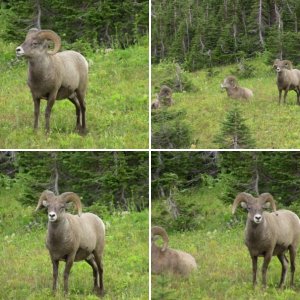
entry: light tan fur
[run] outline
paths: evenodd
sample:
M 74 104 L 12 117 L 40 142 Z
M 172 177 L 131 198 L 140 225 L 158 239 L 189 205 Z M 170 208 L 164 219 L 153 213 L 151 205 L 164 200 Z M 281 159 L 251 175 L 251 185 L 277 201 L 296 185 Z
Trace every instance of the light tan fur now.
M 151 240 L 151 267 L 152 273 L 157 274 L 161 274 L 168 273 L 180 275 L 184 276 L 188 276 L 191 272 L 198 268 L 194 257 L 188 253 L 178 250 L 168 248 L 168 238 L 167 234 L 163 228 L 155 225 L 152 229 Z M 159 235 L 163 238 L 164 242 L 164 246 L 160 247 L 156 245 L 154 240 L 157 235 Z
M 248 100 L 252 98 L 253 97 L 253 93 L 250 89 L 242 87 L 239 87 L 238 84 L 236 77 L 232 76 L 229 76 L 225 78 L 223 84 L 221 84 L 221 88 L 227 89 L 226 90 L 228 97 L 232 98 L 233 99 L 243 99 Z

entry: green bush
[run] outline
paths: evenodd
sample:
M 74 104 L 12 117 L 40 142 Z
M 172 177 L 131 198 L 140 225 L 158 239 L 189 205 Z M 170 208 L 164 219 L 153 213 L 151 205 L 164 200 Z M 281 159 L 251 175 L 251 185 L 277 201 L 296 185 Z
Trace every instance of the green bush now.
M 184 110 L 176 111 L 169 111 L 166 109 L 161 109 L 163 110 L 152 111 L 152 147 L 157 149 L 162 148 L 167 148 L 171 149 L 178 148 L 190 148 L 191 142 L 191 132 L 189 127 L 182 119 L 185 117 L 186 113 Z
M 192 82 L 189 73 L 182 69 L 180 65 L 178 64 L 168 62 L 164 62 L 156 66 L 152 70 L 152 84 L 154 92 L 159 92 L 162 85 L 167 85 L 175 92 L 192 91 L 196 91 L 196 88 Z

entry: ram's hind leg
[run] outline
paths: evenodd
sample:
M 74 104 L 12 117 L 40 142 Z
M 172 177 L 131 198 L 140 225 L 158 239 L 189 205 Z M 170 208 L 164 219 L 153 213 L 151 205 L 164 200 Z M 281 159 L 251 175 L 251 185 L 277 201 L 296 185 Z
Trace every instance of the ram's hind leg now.
M 99 278 L 98 273 L 99 275 L 98 268 L 96 262 L 94 258 L 94 256 L 89 257 L 91 258 L 86 259 L 86 262 L 91 266 L 93 270 L 94 286 L 94 292 L 97 292 L 99 288 Z
M 103 269 L 102 258 L 101 254 L 99 254 L 96 250 L 93 252 L 98 269 L 99 273 L 100 285 L 100 289 L 99 294 L 100 296 L 104 296 L 104 292 L 103 275 Z
M 288 268 L 288 261 L 285 255 L 283 254 L 281 254 L 277 256 L 280 262 L 281 262 L 282 268 L 281 277 L 279 285 L 279 288 L 282 288 L 285 282 L 286 277 Z
M 292 246 L 290 246 L 289 249 L 291 265 L 291 279 L 290 284 L 293 288 L 294 284 L 294 279 L 295 267 L 296 251 L 294 247 Z
M 86 110 L 85 97 L 85 93 L 82 92 L 78 90 L 76 92 L 77 98 L 79 102 L 81 111 L 82 123 L 81 121 L 82 129 L 82 134 L 85 134 L 86 132 L 86 123 L 85 114 Z
M 80 131 L 81 129 L 81 125 L 80 120 L 81 110 L 79 102 L 75 94 L 73 95 L 68 98 L 74 105 L 76 109 L 76 130 Z
M 300 89 L 299 88 L 295 88 L 297 89 L 295 90 L 297 94 L 297 104 L 300 105 Z

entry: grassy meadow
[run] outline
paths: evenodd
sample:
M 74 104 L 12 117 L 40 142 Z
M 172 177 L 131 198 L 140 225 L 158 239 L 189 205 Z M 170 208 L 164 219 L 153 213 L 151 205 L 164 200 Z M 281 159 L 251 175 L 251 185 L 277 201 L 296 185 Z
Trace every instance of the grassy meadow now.
M 172 232 L 170 227 L 168 231 L 169 235 L 169 247 L 191 253 L 196 259 L 199 269 L 187 278 L 181 278 L 169 275 L 152 275 L 152 300 L 162 299 L 169 300 L 173 299 L 238 300 L 248 299 L 255 300 L 265 299 L 274 300 L 300 299 L 300 258 L 298 253 L 296 262 L 295 289 L 289 288 L 290 273 L 287 275 L 286 288 L 281 290 L 277 288 L 280 278 L 281 266 L 277 257 L 273 257 L 269 265 L 267 276 L 267 288 L 263 289 L 261 283 L 261 274 L 262 258 L 259 258 L 258 284 L 255 290 L 252 286 L 252 265 L 250 256 L 247 248 L 244 244 L 244 228 L 246 213 L 239 210 L 236 218 L 231 217 L 231 204 L 226 205 L 218 199 L 222 193 L 222 186 L 216 186 L 212 189 L 204 188 L 187 194 L 177 195 L 177 197 L 186 197 L 192 203 L 196 203 L 201 213 L 193 217 L 198 224 L 198 228 L 193 231 L 179 232 L 181 231 Z M 152 202 L 154 217 L 152 215 L 152 225 L 160 225 L 156 218 L 161 205 L 157 202 Z M 185 219 L 190 222 L 190 216 Z M 177 222 L 184 222 L 182 218 Z M 167 222 L 163 226 L 168 227 Z
M 254 93 L 254 98 L 250 101 L 230 99 L 227 95 L 226 91 L 221 89 L 220 85 L 226 76 L 231 75 L 236 69 L 237 65 L 232 65 L 216 67 L 209 70 L 203 70 L 192 73 L 185 72 L 186 76 L 194 87 L 194 91 L 172 94 L 176 104 L 168 110 L 182 110 L 186 111 L 186 116 L 184 120 L 190 128 L 192 132 L 192 142 L 190 148 L 197 148 L 206 149 L 219 147 L 213 140 L 219 132 L 226 115 L 235 105 L 239 108 L 256 143 L 256 148 L 270 149 L 287 148 L 300 148 L 300 107 L 296 103 L 296 94 L 293 90 L 288 93 L 287 102 L 285 105 L 278 105 L 278 91 L 276 83 L 276 73 L 272 69 L 272 64 L 265 64 L 266 58 L 262 56 L 246 62 L 255 68 L 251 78 L 241 79 L 237 76 L 240 86 L 246 87 L 252 89 Z M 168 63 L 162 63 L 152 67 L 152 92 L 153 98 L 158 89 L 165 80 L 165 79 L 171 75 L 166 73 Z
M 34 215 L 34 207 L 23 207 L 15 200 L 18 190 L 1 190 L 0 197 L 0 259 L 1 263 L 0 282 L 0 299 L 12 299 L 16 300 L 31 299 L 65 299 L 63 292 L 63 276 L 64 262 L 60 262 L 59 275 L 59 287 L 56 297 L 52 293 L 52 266 L 48 252 L 45 246 L 46 226 L 46 213 L 42 218 L 42 214 Z M 104 285 L 106 293 L 104 299 L 148 299 L 148 211 L 138 213 L 131 213 L 126 215 L 116 214 L 112 216 L 101 216 L 106 225 L 106 244 L 104 254 Z M 69 299 L 100 299 L 92 293 L 93 283 L 92 268 L 85 262 L 76 262 L 72 267 L 69 279 Z
M 85 55 L 89 63 L 89 82 L 86 100 L 86 116 L 88 135 L 82 136 L 74 131 L 76 118 L 74 105 L 69 100 L 57 101 L 53 107 L 50 121 L 51 133 L 46 135 L 44 129 L 45 122 L 44 113 L 47 101 L 41 100 L 40 126 L 36 133 L 33 129 L 33 103 L 30 91 L 26 83 L 27 79 L 27 65 L 25 59 L 17 61 L 14 56 L 16 44 L 6 44 L 0 41 L 0 50 L 3 55 L 0 61 L 0 148 L 36 149 L 107 148 L 123 149 L 128 148 L 148 148 L 148 43 L 146 37 L 139 45 L 133 46 L 124 50 L 116 49 L 112 52 L 104 54 L 104 49 L 98 52 Z

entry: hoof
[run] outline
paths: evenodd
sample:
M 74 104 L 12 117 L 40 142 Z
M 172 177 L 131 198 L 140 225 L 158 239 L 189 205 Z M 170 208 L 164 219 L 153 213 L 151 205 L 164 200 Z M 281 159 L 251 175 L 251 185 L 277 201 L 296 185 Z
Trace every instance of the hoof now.
M 102 288 L 102 291 L 100 288 L 96 287 L 93 289 L 93 291 L 96 295 L 100 297 L 104 297 L 105 293 L 105 292 Z
M 88 131 L 86 128 L 82 128 L 79 130 L 79 134 L 82 136 L 83 136 L 87 135 Z

